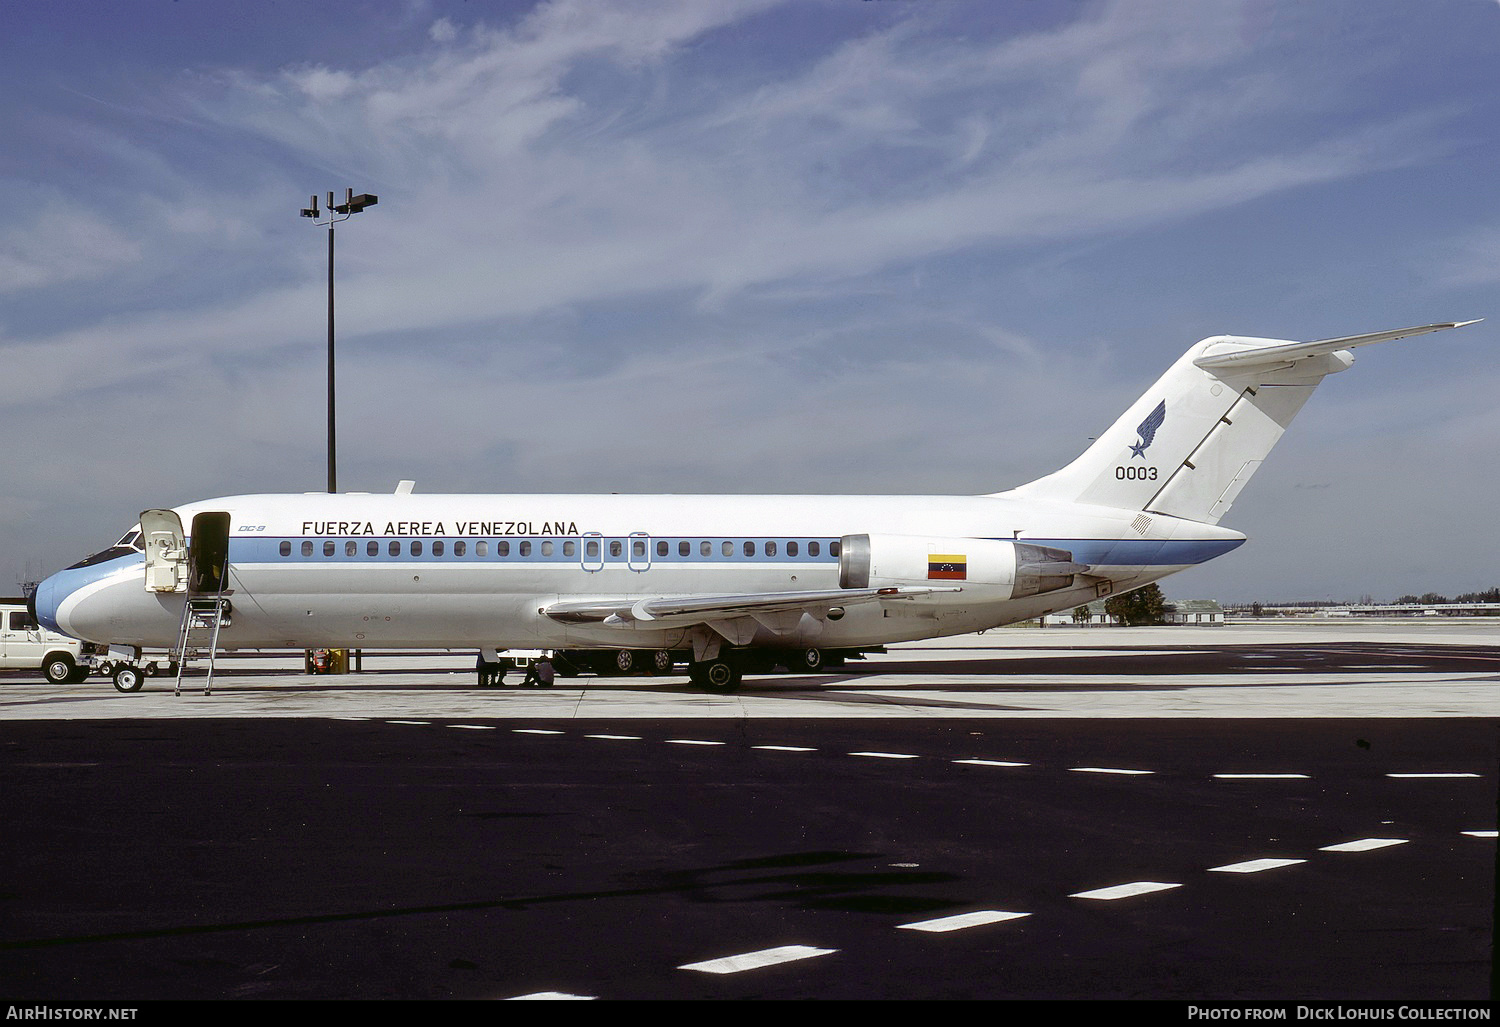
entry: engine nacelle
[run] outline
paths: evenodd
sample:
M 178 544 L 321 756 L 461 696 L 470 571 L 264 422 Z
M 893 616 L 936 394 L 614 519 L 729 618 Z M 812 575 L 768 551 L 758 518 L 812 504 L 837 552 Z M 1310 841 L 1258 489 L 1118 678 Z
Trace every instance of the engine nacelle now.
M 1086 572 L 1089 567 L 1074 562 L 1069 551 L 1010 540 L 877 534 L 843 535 L 840 544 L 840 587 L 861 588 L 927 584 L 983 586 L 987 593 L 1001 592 L 999 598 L 1019 598 L 1067 588 L 1073 584 L 1074 575 Z

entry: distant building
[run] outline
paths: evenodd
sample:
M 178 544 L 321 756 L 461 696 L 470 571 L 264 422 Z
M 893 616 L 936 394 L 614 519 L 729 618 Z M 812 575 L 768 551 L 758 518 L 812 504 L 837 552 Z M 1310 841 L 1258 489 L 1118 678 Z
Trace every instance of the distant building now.
M 1166 603 L 1165 623 L 1173 625 L 1202 626 L 1223 626 L 1225 622 L 1224 610 L 1216 600 L 1173 600 Z M 1105 600 L 1099 599 L 1078 608 L 1087 614 L 1080 617 L 1077 610 L 1061 610 L 1045 616 L 1042 620 L 1043 627 L 1093 627 L 1118 625 L 1118 620 L 1109 616 L 1105 611 Z

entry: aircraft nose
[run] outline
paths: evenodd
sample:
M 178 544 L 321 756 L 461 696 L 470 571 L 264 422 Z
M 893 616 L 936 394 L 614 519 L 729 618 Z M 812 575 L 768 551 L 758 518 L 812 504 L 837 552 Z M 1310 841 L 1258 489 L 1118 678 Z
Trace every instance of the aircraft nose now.
M 39 584 L 28 603 L 34 620 L 50 631 L 61 632 L 57 622 L 58 606 L 67 593 L 59 589 L 59 579 L 67 572 L 61 572 L 50 576 Z

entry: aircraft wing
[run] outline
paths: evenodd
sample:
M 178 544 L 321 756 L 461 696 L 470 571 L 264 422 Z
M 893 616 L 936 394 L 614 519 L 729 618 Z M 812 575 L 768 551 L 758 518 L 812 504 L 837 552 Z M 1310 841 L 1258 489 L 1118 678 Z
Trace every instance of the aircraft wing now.
M 739 594 L 638 597 L 562 602 L 544 608 L 543 613 L 552 619 L 564 622 L 624 625 L 633 622 L 648 622 L 661 627 L 676 627 L 723 621 L 735 618 L 810 613 L 822 616 L 833 608 L 880 600 L 903 600 L 940 592 L 961 591 L 957 586 L 903 586 L 895 587 Z
M 1217 351 L 1213 348 L 1193 361 L 1197 366 L 1207 369 L 1225 368 L 1234 369 L 1247 369 L 1251 366 L 1287 363 L 1320 355 L 1380 342 L 1465 326 L 1483 319 L 1461 322 L 1450 322 L 1309 342 L 1284 342 L 1272 340 L 1233 340 L 1242 344 L 1236 348 Z M 1262 345 L 1242 345 L 1257 342 L 1266 343 Z

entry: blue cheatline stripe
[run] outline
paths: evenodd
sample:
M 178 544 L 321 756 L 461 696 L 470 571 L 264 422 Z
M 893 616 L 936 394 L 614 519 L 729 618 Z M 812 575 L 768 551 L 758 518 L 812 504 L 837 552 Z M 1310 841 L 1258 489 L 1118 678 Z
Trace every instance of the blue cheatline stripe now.
M 315 562 L 366 563 L 408 561 L 475 562 L 631 565 L 692 565 L 774 561 L 795 564 L 837 566 L 837 538 L 712 537 L 708 556 L 701 553 L 702 537 L 690 538 L 645 536 L 517 536 L 493 537 L 421 536 L 349 536 L 232 537 L 230 544 L 230 562 L 251 563 Z M 647 552 L 633 556 L 633 543 L 645 542 Z M 594 541 L 600 545 L 598 555 L 587 555 L 586 546 Z M 776 555 L 767 555 L 767 543 L 776 544 Z M 688 555 L 680 553 L 681 542 L 689 542 Z M 666 554 L 657 553 L 658 543 L 667 543 Z M 788 555 L 788 543 L 796 543 L 797 553 Z M 754 544 L 753 555 L 745 555 L 745 544 Z M 465 546 L 462 556 L 455 553 L 457 543 Z M 434 553 L 434 544 L 442 544 L 442 553 Z M 420 543 L 420 552 L 413 553 L 413 543 Z M 486 548 L 484 556 L 478 552 L 481 542 Z M 727 556 L 723 551 L 725 542 L 731 547 Z M 283 542 L 291 551 L 282 554 Z M 808 551 L 816 545 L 816 556 Z M 611 548 L 618 543 L 618 554 Z
M 1021 542 L 1070 551 L 1076 562 L 1098 566 L 1166 566 L 1198 564 L 1228 553 L 1242 544 L 1244 539 L 1195 540 L 1191 539 L 1163 540 L 1135 539 L 1081 539 L 1021 538 Z

